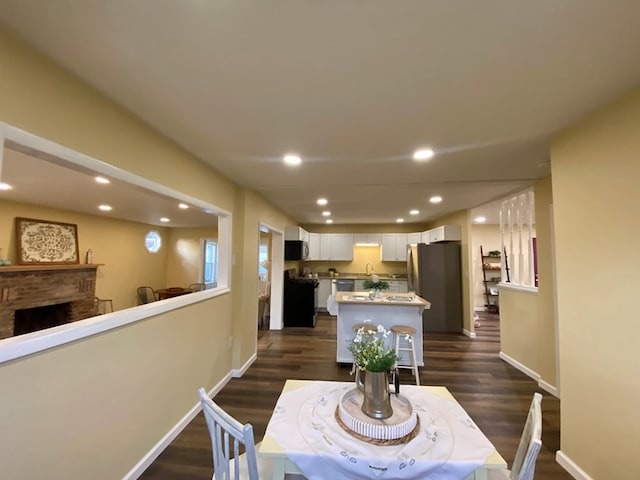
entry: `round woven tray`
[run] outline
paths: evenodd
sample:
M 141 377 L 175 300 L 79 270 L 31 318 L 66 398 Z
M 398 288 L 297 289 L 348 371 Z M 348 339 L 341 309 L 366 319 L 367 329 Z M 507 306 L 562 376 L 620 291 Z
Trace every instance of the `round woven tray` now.
M 418 435 L 420 428 L 420 421 L 419 417 L 416 417 L 416 425 L 413 430 L 404 436 L 396 439 L 388 440 L 376 439 L 362 435 L 350 429 L 340 418 L 339 407 L 336 407 L 335 414 L 335 418 L 339 426 L 354 437 L 368 443 L 380 446 L 389 446 L 407 443 Z
M 393 412 L 390 418 L 382 419 L 371 418 L 362 412 L 363 393 L 357 389 L 353 389 L 344 393 L 339 401 L 334 414 L 338 425 L 354 437 L 372 444 L 381 445 L 395 445 L 405 443 L 414 438 L 419 431 L 419 419 L 408 399 L 401 395 L 392 395 L 390 399 Z

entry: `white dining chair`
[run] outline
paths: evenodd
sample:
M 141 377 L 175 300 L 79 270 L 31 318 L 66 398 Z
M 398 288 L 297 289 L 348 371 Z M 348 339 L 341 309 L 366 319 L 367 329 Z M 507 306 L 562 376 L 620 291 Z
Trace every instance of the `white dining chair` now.
M 534 478 L 536 460 L 541 448 L 542 418 L 541 404 L 542 396 L 540 393 L 534 393 L 525 425 L 514 461 L 511 470 L 488 470 L 488 480 L 533 480 Z
M 199 392 L 200 401 L 211 438 L 214 469 L 213 480 L 245 480 L 264 480 L 271 479 L 273 475 L 272 460 L 264 458 L 258 458 L 256 454 L 259 444 L 254 444 L 253 428 L 251 424 L 242 424 L 235 419 L 209 398 L 204 389 L 200 387 Z M 285 475 L 286 480 L 306 480 L 302 475 Z M 240 445 L 244 445 L 245 453 L 239 454 Z

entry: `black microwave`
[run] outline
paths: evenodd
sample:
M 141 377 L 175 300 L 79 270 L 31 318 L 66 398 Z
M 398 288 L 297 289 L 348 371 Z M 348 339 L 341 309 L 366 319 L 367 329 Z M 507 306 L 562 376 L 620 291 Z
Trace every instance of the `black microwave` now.
M 284 255 L 284 259 L 293 261 L 300 260 L 306 260 L 309 256 L 309 252 L 308 243 L 304 241 L 298 240 L 287 240 L 283 243 L 285 243 Z

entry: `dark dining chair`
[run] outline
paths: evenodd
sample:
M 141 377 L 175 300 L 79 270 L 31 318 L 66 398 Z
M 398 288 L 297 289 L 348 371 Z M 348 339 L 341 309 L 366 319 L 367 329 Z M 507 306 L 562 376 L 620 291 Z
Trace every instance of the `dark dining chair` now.
M 152 287 L 148 286 L 142 286 L 137 289 L 137 292 L 140 304 L 145 304 L 157 301 L 158 299 L 158 295 Z

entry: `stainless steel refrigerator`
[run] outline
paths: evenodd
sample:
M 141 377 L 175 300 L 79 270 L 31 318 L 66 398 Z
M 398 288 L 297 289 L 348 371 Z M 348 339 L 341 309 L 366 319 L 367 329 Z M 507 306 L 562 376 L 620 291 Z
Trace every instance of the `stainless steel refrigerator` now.
M 442 243 L 409 245 L 407 255 L 408 289 L 431 303 L 430 309 L 425 309 L 423 315 L 423 332 L 462 332 L 462 298 L 460 245 L 456 243 L 441 242 Z

